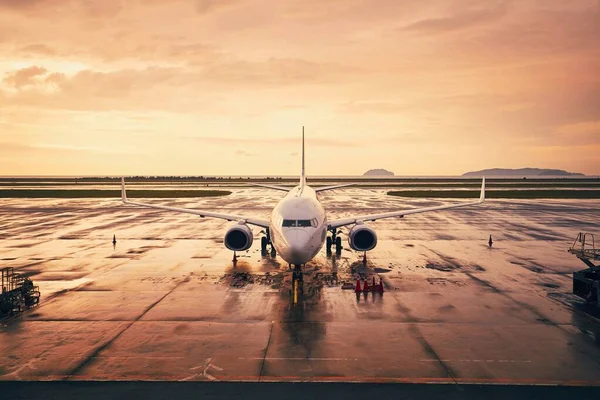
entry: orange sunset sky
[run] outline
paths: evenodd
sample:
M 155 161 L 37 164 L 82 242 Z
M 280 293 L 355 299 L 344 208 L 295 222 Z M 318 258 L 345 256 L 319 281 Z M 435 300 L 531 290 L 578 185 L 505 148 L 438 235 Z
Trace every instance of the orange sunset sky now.
M 387 168 L 399 175 L 456 175 L 471 170 L 498 167 L 510 168 L 527 167 L 556 168 L 593 175 L 600 173 L 600 0 L 272 0 L 0 0 L 0 175 L 119 175 L 123 174 L 226 175 L 298 174 L 301 125 L 307 126 L 307 172 L 313 175 L 358 175 L 371 168 Z

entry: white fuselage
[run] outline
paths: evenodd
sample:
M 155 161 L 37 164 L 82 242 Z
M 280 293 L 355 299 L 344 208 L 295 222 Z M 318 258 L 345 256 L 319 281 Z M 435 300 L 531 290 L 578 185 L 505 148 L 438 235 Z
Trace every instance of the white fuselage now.
M 290 264 L 301 265 L 311 260 L 321 249 L 325 241 L 327 233 L 327 221 L 324 209 L 318 199 L 315 191 L 310 186 L 295 186 L 277 205 L 272 212 L 270 223 L 270 233 L 272 244 L 283 259 Z

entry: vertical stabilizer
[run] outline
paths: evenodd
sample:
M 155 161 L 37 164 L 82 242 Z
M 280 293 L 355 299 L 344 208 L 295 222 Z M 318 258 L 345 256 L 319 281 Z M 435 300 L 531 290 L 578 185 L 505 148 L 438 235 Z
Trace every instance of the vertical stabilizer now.
M 305 187 L 306 183 L 305 164 L 305 149 L 304 130 L 304 125 L 302 128 L 302 167 L 300 181 L 300 185 Z

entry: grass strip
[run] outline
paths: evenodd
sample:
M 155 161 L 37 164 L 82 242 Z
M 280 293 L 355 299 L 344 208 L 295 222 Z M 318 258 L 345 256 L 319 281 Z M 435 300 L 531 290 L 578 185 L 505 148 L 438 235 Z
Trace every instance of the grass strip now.
M 0 198 L 121 198 L 121 190 L 66 190 L 58 189 L 54 190 L 36 189 L 27 190 L 25 189 L 11 189 L 7 190 L 0 190 Z M 231 195 L 231 191 L 219 190 L 128 190 L 127 193 L 128 198 L 187 198 L 210 197 Z
M 499 199 L 600 199 L 600 190 L 503 190 L 501 191 L 486 191 L 486 198 Z M 387 194 L 393 196 L 416 198 L 479 198 L 480 191 L 460 190 L 407 190 L 405 191 L 388 191 Z

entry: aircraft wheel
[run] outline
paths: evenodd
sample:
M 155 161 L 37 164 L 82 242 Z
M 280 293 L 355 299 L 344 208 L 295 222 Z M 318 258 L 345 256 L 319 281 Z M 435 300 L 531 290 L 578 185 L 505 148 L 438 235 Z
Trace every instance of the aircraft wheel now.
M 336 240 L 336 244 L 335 242 L 336 248 L 336 253 L 339 254 L 341 253 L 342 249 L 342 241 L 341 237 L 337 237 Z
M 262 255 L 266 255 L 267 253 L 267 239 L 266 237 L 262 237 L 261 240 L 261 251 Z
M 329 236 L 327 236 L 326 241 L 326 250 L 329 255 L 331 253 L 332 245 L 332 238 Z

